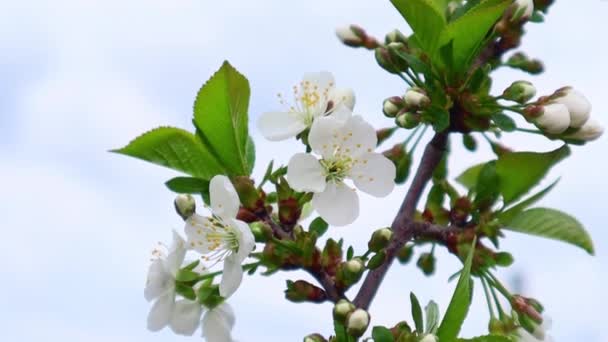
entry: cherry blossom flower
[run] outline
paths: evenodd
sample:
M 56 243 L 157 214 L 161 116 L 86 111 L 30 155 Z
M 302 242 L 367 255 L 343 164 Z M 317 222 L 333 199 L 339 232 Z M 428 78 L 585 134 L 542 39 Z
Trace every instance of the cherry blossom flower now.
M 287 179 L 291 187 L 298 191 L 313 192 L 312 205 L 321 217 L 331 224 L 337 226 L 342 226 L 352 223 L 357 217 L 359 213 L 359 201 L 358 196 L 354 189 L 347 185 L 344 181 L 348 179 L 352 180 L 356 188 L 376 197 L 383 197 L 387 195 L 393 190 L 396 170 L 394 164 L 381 154 L 373 152 L 377 143 L 376 133 L 373 127 L 359 116 L 354 116 L 343 106 L 334 115 L 316 120 L 311 129 L 308 139 L 313 152 L 321 157 L 320 159 L 311 154 L 299 153 L 293 156 L 288 164 Z
M 566 87 L 557 91 L 562 95 L 555 100 L 555 103 L 559 103 L 566 106 L 570 115 L 570 127 L 577 128 L 582 127 L 586 123 L 590 116 L 592 105 L 583 94 L 570 87 Z
M 206 340 L 208 342 L 230 342 L 234 341 L 231 335 L 231 331 L 235 323 L 235 315 L 230 305 L 225 302 L 214 308 L 206 311 L 205 312 L 202 319 L 202 335 Z
M 570 114 L 567 107 L 565 105 L 556 103 L 552 103 L 547 105 L 543 107 L 543 113 L 537 118 L 535 120 L 536 125 L 544 131 L 551 134 L 560 134 L 567 130 L 570 125 Z

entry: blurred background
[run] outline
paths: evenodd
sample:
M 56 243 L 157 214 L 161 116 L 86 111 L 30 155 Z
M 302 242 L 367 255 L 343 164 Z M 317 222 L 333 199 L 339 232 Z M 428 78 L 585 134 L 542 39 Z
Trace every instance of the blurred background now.
M 378 38 L 395 28 L 410 32 L 388 1 L 342 0 L 279 1 L 137 0 L 20 0 L 0 3 L 0 193 L 1 244 L 0 251 L 0 334 L 2 341 L 163 341 L 184 340 L 168 331 L 153 334 L 145 330 L 149 305 L 142 293 L 151 252 L 157 241 L 170 242 L 172 228 L 182 230 L 183 222 L 173 211 L 173 195 L 162 184 L 177 173 L 106 151 L 124 145 L 137 135 L 160 124 L 189 128 L 195 92 L 226 59 L 250 79 L 252 90 L 250 113 L 252 123 L 261 112 L 280 108 L 275 93 L 289 91 L 305 71 L 333 71 L 339 87 L 352 87 L 357 93 L 357 112 L 381 127 L 392 123 L 380 113 L 383 98 L 404 93 L 404 83 L 378 68 L 370 52 L 343 47 L 334 36 L 334 27 L 357 22 Z M 573 156 L 556 167 L 546 181 L 562 178 L 560 184 L 541 204 L 571 212 L 588 228 L 598 249 L 594 258 L 570 245 L 512 233 L 502 246 L 517 257 L 513 268 L 498 273 L 507 283 L 520 278 L 524 294 L 541 299 L 554 323 L 550 333 L 559 341 L 607 342 L 608 333 L 603 326 L 608 297 L 606 202 L 606 137 L 584 147 L 574 147 Z M 559 1 L 554 5 L 544 25 L 530 24 L 522 47 L 530 56 L 543 58 L 548 72 L 536 78 L 510 69 L 498 73 L 493 93 L 499 93 L 515 79 L 532 80 L 542 96 L 566 85 L 574 85 L 594 103 L 594 116 L 607 125 L 606 80 L 604 33 L 608 31 L 608 1 Z M 284 279 L 298 279 L 303 274 L 283 273 L 273 278 L 249 277 L 230 301 L 238 314 L 234 335 L 241 341 L 297 341 L 311 332 L 331 333 L 330 305 L 291 304 L 283 299 Z M 372 307 L 373 324 L 391 324 L 410 317 L 408 293 L 413 290 L 424 303 L 433 298 L 444 311 L 455 285 L 446 279 L 461 266 L 456 258 L 440 251 L 436 276 L 428 279 L 413 265 L 394 265 Z M 401 186 L 384 202 L 364 196 L 362 215 L 354 226 L 330 229 L 329 236 L 342 236 L 359 251 L 365 247 L 369 231 L 389 224 L 407 187 Z M 271 157 L 285 164 L 297 142 L 274 144 L 265 142 L 251 125 L 258 152 L 257 176 L 262 172 Z M 473 337 L 485 333 L 488 318 L 483 297 L 478 292 L 462 334 Z M 487 147 L 475 156 L 458 146 L 449 165 L 454 176 L 470 164 L 493 158 Z M 551 150 L 557 144 L 523 134 L 511 134 L 503 141 L 517 149 Z

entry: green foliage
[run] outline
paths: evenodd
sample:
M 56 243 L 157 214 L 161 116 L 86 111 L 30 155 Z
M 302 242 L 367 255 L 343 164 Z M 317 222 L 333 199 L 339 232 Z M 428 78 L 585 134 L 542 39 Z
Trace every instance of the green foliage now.
M 417 332 L 422 333 L 424 330 L 424 325 L 422 309 L 420 304 L 417 298 L 413 292 L 410 293 L 411 311 L 412 317 L 414 321 L 416 330 Z
M 477 184 L 477 180 L 481 171 L 487 163 L 481 163 L 483 164 L 478 164 L 469 168 L 456 178 L 456 181 L 465 187 L 470 190 L 474 190 Z
M 466 316 L 467 315 L 472 298 L 472 282 L 470 278 L 471 267 L 475 248 L 476 240 L 474 240 L 461 272 L 460 277 L 453 295 L 444 317 L 438 329 L 437 334 L 440 341 L 454 341 L 457 337 Z
M 194 123 L 202 140 L 205 144 L 223 164 L 230 175 L 249 175 L 254 159 L 254 151 L 253 144 L 248 137 L 248 110 L 250 91 L 248 80 L 228 63 L 224 62 L 222 66 L 203 86 L 198 93 L 194 105 Z
M 372 330 L 372 337 L 374 342 L 393 342 L 394 340 L 393 334 L 391 332 L 388 328 L 380 326 L 374 326 Z
M 508 132 L 514 132 L 517 127 L 515 121 L 509 116 L 503 113 L 497 113 L 492 116 L 492 119 L 495 125 L 503 131 Z
M 522 212 L 511 220 L 505 229 L 538 236 L 563 241 L 575 245 L 582 248 L 590 254 L 594 254 L 594 248 L 591 238 L 579 221 L 567 214 L 557 210 L 545 208 L 534 208 Z
M 160 127 L 143 134 L 136 138 L 123 148 L 111 151 L 140 159 L 163 166 L 183 172 L 192 176 L 204 179 L 209 179 L 215 175 L 226 172 L 224 168 L 215 158 L 197 136 L 182 129 L 170 127 Z
M 486 336 L 481 336 L 470 339 L 459 339 L 456 341 L 461 342 L 514 342 L 514 340 L 508 337 L 503 336 L 499 335 L 488 335 Z
M 425 334 L 436 334 L 438 328 L 439 320 L 439 309 L 438 305 L 434 301 L 430 301 L 425 308 L 426 318 Z
M 445 15 L 445 9 L 441 7 L 440 2 L 435 0 L 390 0 L 405 19 L 414 32 L 416 40 L 422 49 L 432 56 L 436 53 L 442 33 L 447 25 Z
M 550 185 L 545 188 L 532 196 L 524 200 L 503 212 L 498 215 L 500 222 L 507 225 L 520 213 L 543 198 L 548 192 L 552 190 L 559 181 L 559 179 Z
M 494 204 L 499 195 L 499 190 L 500 184 L 498 175 L 496 171 L 496 162 L 488 162 L 481 169 L 477 178 L 477 183 L 475 187 L 476 191 L 476 194 L 474 202 L 475 206 L 479 208 L 487 208 Z
M 313 233 L 313 231 L 316 235 L 318 237 L 322 236 L 327 231 L 329 226 L 327 222 L 324 221 L 321 217 L 317 217 L 310 223 L 309 228 L 309 232 Z

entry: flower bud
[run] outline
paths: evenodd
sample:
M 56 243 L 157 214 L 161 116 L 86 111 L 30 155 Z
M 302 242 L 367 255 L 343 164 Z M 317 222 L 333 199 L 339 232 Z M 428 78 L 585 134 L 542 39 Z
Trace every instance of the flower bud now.
M 400 249 L 397 254 L 397 258 L 400 263 L 404 264 L 408 263 L 413 255 L 413 246 L 411 245 L 406 245 Z
M 265 242 L 272 238 L 273 234 L 272 229 L 269 225 L 263 222 L 257 221 L 249 224 L 249 226 L 255 238 L 255 241 L 259 243 Z
M 556 92 L 558 96 L 554 103 L 559 103 L 566 106 L 570 114 L 570 127 L 577 128 L 581 127 L 588 121 L 591 111 L 591 104 L 584 95 L 570 87 L 565 87 Z
M 186 220 L 195 213 L 196 209 L 196 205 L 195 200 L 193 196 L 189 194 L 179 194 L 174 201 L 175 210 L 182 219 Z
M 303 342 L 327 342 L 327 341 L 324 337 L 319 334 L 313 334 L 306 336 L 303 340 Z
M 599 138 L 603 134 L 604 130 L 603 126 L 595 119 L 591 118 L 581 127 L 575 132 L 566 136 L 566 138 L 585 141 L 591 141 Z
M 406 45 L 408 43 L 408 39 L 402 32 L 397 29 L 395 29 L 387 34 L 385 37 L 385 44 L 387 45 L 391 43 L 402 43 Z
M 477 143 L 475 139 L 472 135 L 468 134 L 463 134 L 462 139 L 463 145 L 464 145 L 466 149 L 472 152 L 476 151 L 477 147 Z
M 419 341 L 422 342 L 437 342 L 438 340 L 438 339 L 435 335 L 431 334 L 427 334 Z
M 377 138 L 378 142 L 377 145 L 379 145 L 388 139 L 393 135 L 396 130 L 396 127 L 389 127 L 391 128 L 386 128 L 377 130 L 376 133 Z
M 384 100 L 383 105 L 383 112 L 386 117 L 391 118 L 392 118 L 396 117 L 399 112 L 405 107 L 405 103 L 403 99 L 401 97 L 397 96 L 393 96 Z
M 512 20 L 526 20 L 532 16 L 534 9 L 534 4 L 533 0 L 515 0 L 513 5 L 514 7 L 514 12 Z
M 495 261 L 498 266 L 507 267 L 511 265 L 514 261 L 513 257 L 510 253 L 506 252 L 499 252 L 501 253 L 496 253 L 495 257 Z
M 333 316 L 334 320 L 340 323 L 344 323 L 349 314 L 357 308 L 352 304 L 352 303 L 345 299 L 340 299 L 335 305 L 333 309 Z
M 567 130 L 570 125 L 570 115 L 568 110 L 566 106 L 562 104 L 554 103 L 543 106 L 543 111 L 541 115 L 535 119 L 535 124 L 542 130 L 548 133 L 553 134 L 560 134 Z
M 420 116 L 409 112 L 404 112 L 406 113 L 401 113 L 396 117 L 395 122 L 398 127 L 409 129 L 415 128 L 420 122 Z
M 430 100 L 426 94 L 421 89 L 417 88 L 412 88 L 407 91 L 403 97 L 407 105 L 417 108 L 424 108 L 430 104 Z
M 368 313 L 364 310 L 359 308 L 350 313 L 347 318 L 346 323 L 347 333 L 352 336 L 359 337 L 363 335 L 366 330 L 368 326 L 370 321 L 370 317 Z
M 428 276 L 433 274 L 435 270 L 435 266 L 436 262 L 434 255 L 430 253 L 424 253 L 422 254 L 421 254 L 418 260 L 417 265 L 422 271 L 424 274 Z
M 299 280 L 295 282 L 287 280 L 287 288 L 285 291 L 285 297 L 289 300 L 296 303 L 301 302 L 308 302 L 321 303 L 327 299 L 325 291 L 320 288 L 302 280 Z
M 344 288 L 348 288 L 359 281 L 364 271 L 364 264 L 362 259 L 358 258 L 354 258 L 350 260 L 343 263 L 339 266 L 338 271 L 336 275 L 336 285 Z
M 373 270 L 379 267 L 383 264 L 386 259 L 386 255 L 385 251 L 381 250 L 381 251 L 375 254 L 368 262 L 366 266 L 368 269 Z
M 392 59 L 388 49 L 382 46 L 375 49 L 375 57 L 378 64 L 381 67 L 385 70 L 390 73 L 396 74 L 400 72 L 400 71 Z
M 393 234 L 392 230 L 389 228 L 384 228 L 376 230 L 373 234 L 371 238 L 368 243 L 368 249 L 374 252 L 378 252 L 386 247 L 391 239 Z
M 536 89 L 531 82 L 525 81 L 516 81 L 503 92 L 503 96 L 505 99 L 514 101 L 523 104 L 527 102 L 533 98 L 536 94 Z
M 364 31 L 360 28 L 354 25 L 339 27 L 336 29 L 336 33 L 337 37 L 341 40 L 343 44 L 353 47 L 362 47 L 366 36 Z

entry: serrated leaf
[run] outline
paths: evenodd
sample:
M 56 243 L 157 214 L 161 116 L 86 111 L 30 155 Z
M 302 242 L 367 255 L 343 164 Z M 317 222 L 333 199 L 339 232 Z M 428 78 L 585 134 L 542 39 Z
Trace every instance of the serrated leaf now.
M 484 336 L 481 336 L 470 339 L 459 339 L 456 341 L 461 342 L 513 342 L 515 341 L 510 338 L 505 336 L 497 335 L 488 335 Z
M 498 215 L 498 219 L 502 224 L 507 225 L 511 222 L 513 218 L 523 211 L 543 198 L 548 192 L 552 190 L 559 181 L 558 179 L 547 187 L 534 195 L 503 212 Z
M 320 217 L 317 217 L 310 223 L 309 228 L 309 232 L 315 232 L 317 236 L 317 237 L 321 237 L 327 231 L 329 226 L 327 222 Z
M 410 293 L 411 311 L 412 317 L 414 321 L 415 325 L 416 331 L 420 333 L 424 331 L 424 324 L 422 310 L 419 302 L 417 298 L 413 292 Z
M 570 150 L 566 144 L 560 148 L 550 152 L 545 153 L 527 152 L 514 152 L 505 154 L 499 157 L 496 167 L 496 171 L 500 179 L 500 187 L 504 202 L 506 204 L 512 203 L 518 199 L 541 181 L 549 170 L 560 161 L 569 156 Z
M 477 184 L 477 180 L 481 171 L 486 163 L 482 163 L 471 167 L 466 170 L 460 175 L 456 179 L 456 181 L 468 189 L 473 190 Z
M 594 254 L 594 246 L 591 238 L 580 222 L 570 215 L 554 209 L 542 208 L 534 208 L 522 212 L 513 219 L 504 229 L 562 241 L 580 247 L 592 255 Z
M 417 41 L 421 48 L 425 51 L 432 56 L 437 52 L 439 41 L 443 31 L 447 25 L 445 17 L 445 12 L 434 0 L 390 0 L 405 19 L 417 37 Z
M 210 152 L 195 135 L 182 129 L 171 127 L 159 127 L 143 134 L 132 141 L 125 147 L 111 151 L 121 154 L 133 157 L 183 172 L 192 176 L 204 179 L 210 179 L 214 176 L 226 171 L 218 162 Z
M 248 110 L 250 91 L 248 80 L 228 63 L 224 62 L 220 69 L 205 83 L 198 93 L 194 105 L 194 122 L 199 131 L 203 141 L 222 163 L 231 175 L 248 175 L 251 166 L 247 151 L 248 139 Z
M 444 317 L 438 329 L 437 334 L 440 341 L 452 341 L 456 340 L 469 309 L 472 298 L 472 282 L 470 278 L 470 274 L 473 256 L 474 255 L 476 240 L 473 240 L 470 250 L 466 259 L 453 295 Z
M 394 337 L 389 329 L 385 327 L 379 326 L 375 326 L 372 330 L 372 337 L 374 342 L 394 342 Z

